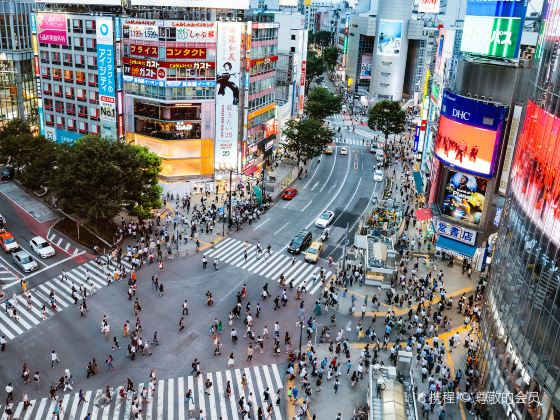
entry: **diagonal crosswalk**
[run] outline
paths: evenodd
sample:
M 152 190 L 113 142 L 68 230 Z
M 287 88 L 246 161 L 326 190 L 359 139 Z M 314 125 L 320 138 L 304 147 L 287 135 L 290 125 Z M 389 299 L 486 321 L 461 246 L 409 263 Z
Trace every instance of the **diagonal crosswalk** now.
M 31 289 L 31 305 L 30 309 L 25 294 L 16 295 L 16 299 L 11 298 L 10 302 L 15 305 L 19 319 L 14 318 L 5 309 L 5 303 L 0 311 L 0 335 L 5 336 L 7 340 L 11 340 L 22 334 L 33 327 L 49 319 L 57 313 L 70 306 L 74 306 L 74 300 L 72 296 L 72 283 L 78 290 L 81 285 L 91 292 L 91 282 L 97 290 L 106 286 L 108 278 L 112 275 L 112 267 L 102 266 L 92 260 L 66 272 L 67 280 L 63 282 L 60 275 Z M 50 300 L 49 295 L 53 290 L 55 294 L 58 308 L 55 312 L 50 309 Z M 122 264 L 128 272 L 132 265 L 122 260 Z M 42 308 L 44 304 L 46 308 L 44 314 Z
M 299 259 L 292 263 L 291 257 L 281 251 L 273 252 L 266 260 L 263 255 L 257 259 L 256 245 L 249 245 L 247 253 L 248 257 L 245 261 L 244 252 L 244 242 L 238 240 L 230 237 L 221 242 L 213 248 L 205 253 L 205 255 L 219 260 L 248 271 L 276 281 L 280 281 L 280 275 L 283 273 L 288 282 L 292 280 L 294 287 L 300 287 L 305 285 L 307 292 L 311 294 L 315 294 L 322 284 L 318 274 L 321 268 L 320 266 L 307 263 Z M 333 273 L 326 269 L 326 278 L 328 279 Z
M 272 406 L 271 419 L 282 420 L 281 408 L 275 403 L 283 387 L 282 377 L 276 364 L 270 364 L 243 368 L 235 368 L 209 373 L 203 373 L 198 378 L 191 376 L 159 380 L 155 385 L 155 393 L 140 405 L 143 419 L 172 420 L 199 419 L 200 409 L 205 414 L 204 418 L 209 420 L 228 419 L 238 420 L 242 418 L 239 410 L 238 401 L 243 395 L 247 401 L 251 392 L 253 403 L 250 417 L 257 418 L 258 406 L 263 407 L 266 413 L 267 403 L 264 399 L 264 392 L 268 389 Z M 40 420 L 53 418 L 53 412 L 56 405 L 61 398 L 63 410 L 58 419 L 63 420 L 81 420 L 89 413 L 92 420 L 121 419 L 132 419 L 134 395 L 130 395 L 125 401 L 118 396 L 119 387 L 113 391 L 112 401 L 107 401 L 104 396 L 104 389 L 90 390 L 84 392 L 86 402 L 80 401 L 78 392 L 66 394 L 55 400 L 44 398 L 31 401 L 32 406 L 23 411 L 23 402 L 15 404 L 12 408 L 16 418 L 25 420 L 32 419 Z M 190 388 L 194 402 L 185 400 L 185 395 Z M 208 378 L 213 386 L 206 393 L 204 383 Z M 228 380 L 231 385 L 231 396 L 227 396 L 225 391 Z M 248 385 L 242 386 L 242 374 L 246 375 Z M 149 384 L 140 383 L 136 387 L 137 392 Z M 0 404 L 0 410 L 4 411 L 4 406 Z M 7 418 L 4 413 L 0 420 Z

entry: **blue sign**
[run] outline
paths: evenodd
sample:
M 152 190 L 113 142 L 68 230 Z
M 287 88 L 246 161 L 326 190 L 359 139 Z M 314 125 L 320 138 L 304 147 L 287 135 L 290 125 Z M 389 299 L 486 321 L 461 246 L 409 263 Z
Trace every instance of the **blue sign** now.
M 525 18 L 527 9 L 527 0 L 467 0 L 467 6 L 466 15 L 473 16 L 511 17 L 517 17 L 523 19 Z
M 84 134 L 73 132 L 71 132 L 66 130 L 56 129 L 56 142 L 59 143 L 72 143 L 84 136 Z
M 115 37 L 116 41 L 122 40 L 121 39 L 121 18 L 119 17 L 115 17 Z
M 115 97 L 115 86 L 114 49 L 112 45 L 98 44 L 97 47 L 98 71 L 99 94 L 111 97 Z
M 36 17 L 35 13 L 31 13 L 30 15 L 31 29 L 32 33 L 36 33 L 37 32 L 36 25 Z
M 507 115 L 507 107 L 488 104 L 474 99 L 458 95 L 446 89 L 444 89 L 442 104 L 440 114 L 459 123 L 491 130 L 498 130 L 501 126 Z
M 124 82 L 129 82 L 141 84 L 150 86 L 165 87 L 216 87 L 216 80 L 195 80 L 178 81 L 156 80 L 148 79 L 137 77 L 125 75 L 123 78 Z
M 416 127 L 414 140 L 413 147 L 413 153 L 417 153 L 418 149 L 420 132 L 420 125 L 417 125 Z

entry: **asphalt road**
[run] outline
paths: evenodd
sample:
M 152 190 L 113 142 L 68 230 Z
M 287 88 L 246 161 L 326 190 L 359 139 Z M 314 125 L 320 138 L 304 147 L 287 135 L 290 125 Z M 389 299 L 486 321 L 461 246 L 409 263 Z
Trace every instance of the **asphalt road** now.
M 9 340 L 7 352 L 0 353 L 0 384 L 3 390 L 7 382 L 14 382 L 17 402 L 24 391 L 35 401 L 32 418 L 45 418 L 52 407 L 48 399 L 48 386 L 60 378 L 67 367 L 74 375 L 74 390 L 89 391 L 89 400 L 95 400 L 96 393 L 107 385 L 117 388 L 129 378 L 136 384 L 147 381 L 150 369 L 156 368 L 158 373 L 158 394 L 145 418 L 180 418 L 185 409 L 181 395 L 190 385 L 195 389 L 195 406 L 203 408 L 212 417 L 236 418 L 235 409 L 219 390 L 209 396 L 201 392 L 201 383 L 190 375 L 192 360 L 198 358 L 205 379 L 208 374 L 216 387 L 230 376 L 235 384 L 243 371 L 249 376 L 257 405 L 262 405 L 262 390 L 268 386 L 274 392 L 284 395 L 281 389 L 286 358 L 283 339 L 286 332 L 291 333 L 293 346 L 297 349 L 300 329 L 297 325 L 300 302 L 295 300 L 295 291 L 288 291 L 288 305 L 274 311 L 272 299 L 262 301 L 261 292 L 264 284 L 268 283 L 272 298 L 281 292 L 277 283 L 278 273 L 290 269 L 286 247 L 292 237 L 304 228 L 309 228 L 317 239 L 323 231 L 313 225 L 315 220 L 324 210 L 334 210 L 335 216 L 323 258 L 333 255 L 336 260 L 341 255 L 345 229 L 349 227 L 351 237 L 371 201 L 382 193 L 382 183 L 373 182 L 373 158 L 368 147 L 360 145 L 361 135 L 345 132 L 344 137 L 357 143 L 347 145 L 349 152 L 347 156 L 340 155 L 340 144 L 332 156 L 324 156 L 312 163 L 307 176 L 295 183 L 300 193 L 291 201 L 277 203 L 254 224 L 234 233 L 211 253 L 228 253 L 225 248 L 246 240 L 254 245 L 258 240 L 265 248 L 269 243 L 272 248 L 271 260 L 231 264 L 224 258 L 216 272 L 210 263 L 206 270 L 202 269 L 201 254 L 165 262 L 163 271 L 153 265 L 141 268 L 137 296 L 141 305 L 142 338 L 150 340 L 157 330 L 160 343 L 152 346 L 153 355 L 139 355 L 133 362 L 126 354 L 127 339 L 122 334 L 123 325 L 128 319 L 133 327 L 135 320 L 132 303 L 127 299 L 127 283 L 117 283 L 101 288 L 88 301 L 89 313 L 81 319 L 78 308 L 68 300 L 65 309 L 34 325 L 24 316 L 30 326 Z M 262 309 L 260 317 L 254 319 L 254 334 L 260 335 L 264 326 L 272 333 L 275 321 L 279 321 L 282 350 L 281 356 L 273 356 L 271 340 L 267 340 L 262 354 L 256 350 L 252 361 L 246 361 L 248 341 L 242 336 L 246 329 L 241 318 L 233 323 L 241 338 L 236 345 L 231 344 L 228 314 L 236 302 L 236 294 L 246 283 L 249 295 L 243 302 L 244 307 L 250 300 L 253 314 L 258 301 Z M 129 405 L 113 403 L 96 409 L 93 403 L 78 410 L 75 394 L 67 393 L 63 396 L 68 418 L 81 415 L 83 411 L 96 410 L 102 418 L 109 415 L 120 418 L 130 409 Z M 22 383 L 21 368 L 25 361 L 32 373 L 38 370 L 42 376 L 42 388 L 38 390 Z M 221 355 L 214 356 L 210 330 L 215 318 L 223 322 Z M 297 262 L 299 281 L 303 281 L 321 266 L 329 269 L 324 259 L 316 266 L 307 266 L 300 255 Z M 59 284 L 61 279 L 49 280 L 61 272 L 57 268 L 36 277 L 49 287 L 70 288 Z M 177 331 L 183 299 L 188 299 L 189 309 L 184 332 Z M 162 297 L 152 289 L 150 279 L 157 271 L 166 291 Z M 304 294 L 305 318 L 311 316 L 317 288 L 314 295 Z M 86 379 L 86 365 L 92 358 L 96 359 L 100 372 Z M 111 332 L 108 339 L 101 334 L 101 322 L 104 315 L 108 316 Z M 215 297 L 215 306 L 207 307 L 205 294 L 209 289 Z M 51 369 L 50 354 L 54 349 L 61 362 Z M 122 349 L 111 351 L 111 338 L 117 336 Z M 114 358 L 114 369 L 108 370 L 104 363 L 110 353 Z M 251 391 L 242 389 L 236 384 L 233 396 L 246 395 Z M 236 365 L 228 370 L 227 358 L 233 351 Z M 0 210 L 9 220 L 17 218 L 0 204 Z M 280 419 L 284 407 L 283 402 L 274 417 Z M 99 267 L 97 276 L 101 279 L 103 270 Z M 342 120 L 333 120 L 333 124 L 343 124 Z M 19 310 L 22 314 L 26 309 L 21 304 Z M 86 269 L 75 268 L 83 275 Z

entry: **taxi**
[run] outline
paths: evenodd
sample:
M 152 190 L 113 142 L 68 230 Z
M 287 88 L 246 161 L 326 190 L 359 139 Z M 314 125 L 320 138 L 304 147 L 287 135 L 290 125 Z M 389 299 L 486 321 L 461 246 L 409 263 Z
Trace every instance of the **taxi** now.
M 320 257 L 320 255 L 323 249 L 323 245 L 321 242 L 315 241 L 311 243 L 311 244 L 307 250 L 304 258 L 306 262 L 317 263 Z
M 15 240 L 15 239 L 11 233 L 6 231 L 6 230 L 1 229 L 3 230 L 0 230 L 0 244 L 6 253 L 15 251 L 19 249 L 19 245 Z
M 326 146 L 323 152 L 326 155 L 332 155 L 333 153 L 333 146 L 331 145 L 327 145 L 329 146 Z

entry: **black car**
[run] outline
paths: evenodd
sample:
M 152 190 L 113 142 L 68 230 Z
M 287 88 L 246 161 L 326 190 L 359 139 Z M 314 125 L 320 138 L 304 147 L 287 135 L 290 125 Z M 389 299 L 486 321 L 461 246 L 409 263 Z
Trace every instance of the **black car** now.
M 288 252 L 295 254 L 300 254 L 304 250 L 309 247 L 312 241 L 312 235 L 310 231 L 306 230 L 302 230 L 294 237 L 290 243 L 287 248 Z

